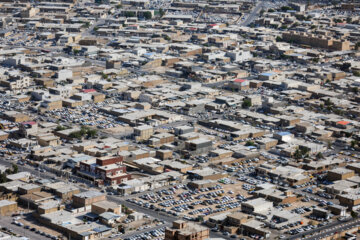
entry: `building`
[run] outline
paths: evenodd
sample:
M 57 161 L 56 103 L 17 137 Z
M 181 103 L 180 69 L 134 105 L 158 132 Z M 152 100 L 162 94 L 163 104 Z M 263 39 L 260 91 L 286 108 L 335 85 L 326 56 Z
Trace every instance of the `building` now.
M 119 205 L 113 202 L 107 201 L 98 201 L 100 202 L 96 202 L 91 205 L 91 212 L 99 215 L 105 212 L 111 212 L 117 214 L 121 214 L 121 205 Z
M 153 134 L 154 131 L 152 126 L 146 125 L 142 125 L 140 126 L 134 127 L 134 136 L 136 141 L 140 141 L 149 139 Z
M 106 199 L 106 195 L 103 193 L 96 191 L 86 191 L 88 192 L 84 192 L 73 195 L 73 206 L 76 207 L 83 207 L 92 205 L 94 203 L 107 200 Z
M 241 210 L 246 213 L 253 214 L 261 214 L 266 213 L 272 209 L 273 207 L 273 203 L 265 200 L 266 199 L 260 198 L 255 198 L 257 199 L 250 200 L 246 202 L 241 203 Z
M 330 170 L 329 170 L 327 174 L 327 179 L 330 181 L 344 180 L 348 178 L 352 177 L 356 174 L 355 173 L 353 170 L 344 168 L 338 168 Z
M 204 240 L 209 238 L 209 229 L 205 227 L 193 223 L 189 224 L 189 223 L 182 220 L 178 220 L 173 222 L 173 224 L 172 228 L 166 228 L 165 233 L 165 240 Z
M 269 238 L 270 236 L 270 231 L 265 229 L 265 223 L 261 222 L 257 220 L 251 220 L 242 224 L 241 225 L 242 233 L 245 235 L 249 235 L 249 236 L 253 234 L 258 235 L 262 236 L 260 237 Z
M 6 200 L 0 200 L 0 216 L 3 216 L 10 215 L 17 212 L 17 202 Z

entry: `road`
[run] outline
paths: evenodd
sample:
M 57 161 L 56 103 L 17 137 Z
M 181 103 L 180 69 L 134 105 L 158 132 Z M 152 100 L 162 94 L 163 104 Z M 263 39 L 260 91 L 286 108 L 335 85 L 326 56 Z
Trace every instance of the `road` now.
M 336 232 L 340 232 L 345 231 L 352 228 L 360 226 L 360 218 L 355 218 L 357 219 L 353 219 L 348 222 L 343 222 L 337 221 L 324 226 L 320 227 L 304 232 L 291 236 L 287 239 L 289 240 L 302 239 L 312 240 L 325 238 L 327 236 L 335 234 Z
M 239 24 L 242 26 L 247 26 L 251 24 L 256 18 L 258 18 L 259 15 L 261 10 L 262 10 L 264 6 L 264 2 L 260 1 L 262 2 L 259 2 L 247 16 L 247 17 L 244 21 Z
M 163 227 L 168 227 L 172 225 L 168 223 L 166 224 L 164 224 L 149 228 L 138 231 L 133 232 L 128 234 L 125 234 L 120 236 L 122 239 L 129 238 L 133 237 L 140 234 L 152 231 L 153 230 L 159 229 Z M 115 238 L 110 238 L 113 239 L 118 239 L 118 237 L 113 237 Z
M 10 217 L 2 216 L 0 219 L 0 226 L 2 227 L 6 227 L 7 229 L 11 229 L 13 232 L 21 235 L 31 239 L 32 240 L 48 240 L 50 239 L 46 237 L 31 231 L 26 229 L 23 227 L 18 226 L 14 224 L 11 224 L 12 220 L 12 218 Z
M 172 216 L 162 212 L 153 211 L 153 210 L 138 206 L 138 205 L 128 202 L 125 199 L 128 197 L 122 197 L 113 195 L 109 195 L 107 196 L 108 200 L 121 204 L 138 212 L 141 212 L 148 215 L 152 217 L 163 221 L 167 224 L 171 224 L 174 221 L 179 219 L 179 217 Z M 42 173 L 36 170 L 32 167 L 27 165 L 23 166 L 19 165 L 19 171 L 26 171 L 36 176 L 49 179 L 54 178 L 61 180 L 65 180 L 58 177 L 53 173 L 48 172 Z M 227 239 L 231 239 L 228 237 L 224 236 L 220 233 L 212 232 L 210 232 L 210 236 L 216 238 L 217 238 L 221 237 Z M 7 161 L 4 159 L 0 159 L 0 164 L 8 166 L 11 166 L 12 162 L 11 161 Z M 76 186 L 82 191 L 86 191 L 89 189 L 79 186 L 79 184 Z M 33 238 L 36 239 L 40 239 L 38 238 Z M 0 223 L 1 225 L 1 220 Z

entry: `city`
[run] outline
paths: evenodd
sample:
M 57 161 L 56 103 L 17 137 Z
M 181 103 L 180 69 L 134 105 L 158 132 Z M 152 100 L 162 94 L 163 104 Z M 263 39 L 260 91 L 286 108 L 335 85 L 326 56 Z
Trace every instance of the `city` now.
M 100 239 L 145 240 L 221 240 L 225 239 L 354 240 L 360 238 L 360 0 L 328 1 L 240 0 L 0 0 L 0 205 L 0 240 L 96 240 Z

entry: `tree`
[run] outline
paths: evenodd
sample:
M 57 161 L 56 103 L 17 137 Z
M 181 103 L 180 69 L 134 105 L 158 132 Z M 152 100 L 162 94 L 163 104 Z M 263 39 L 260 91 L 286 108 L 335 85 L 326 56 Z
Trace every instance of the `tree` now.
M 340 70 L 342 71 L 346 71 L 345 72 L 349 71 L 350 67 L 351 67 L 351 63 L 344 63 L 340 66 Z
M 149 11 L 145 12 L 144 11 L 144 15 L 143 13 L 145 19 L 147 19 L 147 20 L 152 18 L 152 13 Z
M 118 9 L 122 8 L 122 6 L 123 5 L 119 4 L 115 7 Z
M 358 213 L 354 211 L 351 211 L 351 217 L 353 218 L 357 218 L 358 217 Z
M 355 50 L 359 50 L 360 48 L 360 41 L 356 43 L 355 46 Z
M 247 141 L 245 145 L 246 146 L 253 146 L 256 144 L 252 141 Z
M 269 13 L 271 13 L 275 12 L 275 10 L 271 8 L 271 9 L 268 10 Z
M 276 38 L 276 42 L 279 42 L 283 40 L 280 36 L 277 36 Z
M 12 173 L 14 174 L 18 173 L 18 165 L 16 164 L 12 164 L 12 170 L 13 168 Z
M 355 140 L 351 141 L 351 147 L 354 148 L 357 144 L 358 146 L 359 142 Z
M 82 27 L 87 28 L 91 27 L 90 26 L 90 23 L 89 22 L 85 22 L 82 26 Z
M 130 18 L 131 17 L 135 17 L 136 16 L 135 12 L 127 11 L 129 12 L 125 12 L 125 17 Z
M 159 10 L 160 18 L 161 18 L 165 15 L 165 11 L 161 8 Z
M 358 87 L 354 87 L 350 90 L 354 93 L 357 94 L 359 91 Z
M 167 35 L 165 35 L 164 38 L 166 41 L 171 41 L 171 38 Z
M 246 109 L 251 107 L 252 106 L 251 101 L 250 99 L 244 99 L 244 100 L 242 104 L 242 108 L 246 108 Z
M 333 104 L 330 99 L 331 98 L 327 98 L 324 102 L 324 103 L 326 106 L 330 106 L 333 105 Z
M 58 125 L 55 130 L 56 131 L 60 131 L 68 129 L 67 128 L 67 127 L 59 125 Z
M 282 11 L 284 12 L 289 11 L 294 9 L 288 6 L 283 6 L 282 8 L 281 6 L 281 11 Z
M 5 183 L 7 181 L 6 174 L 5 172 L 4 172 L 0 174 L 0 183 Z
M 93 129 L 89 129 L 87 132 L 87 136 L 91 138 L 94 138 L 97 134 L 97 130 Z
M 102 78 L 104 79 L 108 79 L 108 75 L 104 73 L 102 73 Z
M 316 159 L 324 159 L 324 157 L 322 153 L 320 152 L 316 155 Z

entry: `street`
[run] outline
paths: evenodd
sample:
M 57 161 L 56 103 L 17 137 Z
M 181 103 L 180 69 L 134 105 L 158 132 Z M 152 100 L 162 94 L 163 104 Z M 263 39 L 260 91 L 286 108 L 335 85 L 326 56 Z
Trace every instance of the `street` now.
M 47 240 L 50 239 L 46 237 L 24 228 L 25 227 L 18 226 L 14 224 L 11 224 L 12 220 L 12 218 L 11 217 L 1 216 L 0 221 L 0 227 L 5 227 L 10 230 L 10 228 L 13 232 L 34 240 Z
M 360 219 L 356 218 L 357 219 L 353 219 L 348 222 L 343 222 L 337 221 L 324 226 L 313 229 L 309 231 L 303 232 L 293 236 L 292 236 L 286 239 L 290 240 L 293 240 L 301 238 L 303 239 L 312 240 L 325 238 L 327 236 L 333 235 L 334 233 L 341 232 L 345 230 L 360 226 Z

